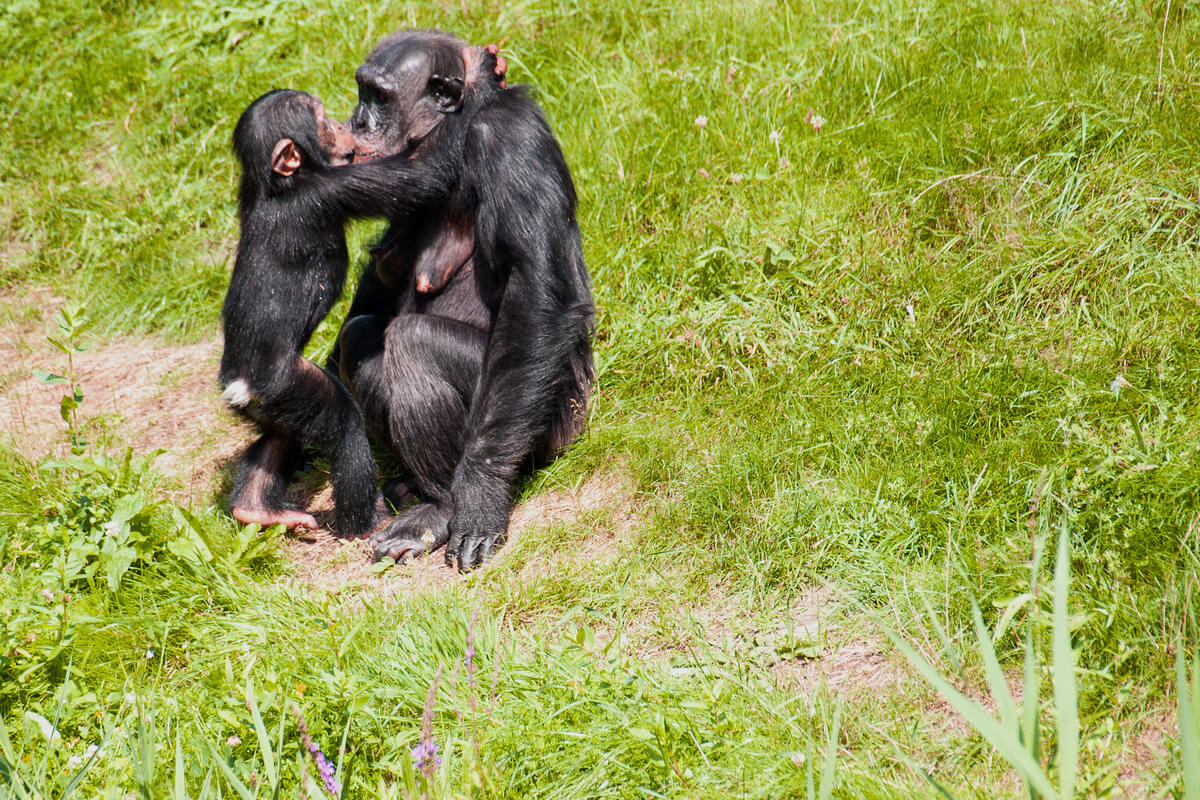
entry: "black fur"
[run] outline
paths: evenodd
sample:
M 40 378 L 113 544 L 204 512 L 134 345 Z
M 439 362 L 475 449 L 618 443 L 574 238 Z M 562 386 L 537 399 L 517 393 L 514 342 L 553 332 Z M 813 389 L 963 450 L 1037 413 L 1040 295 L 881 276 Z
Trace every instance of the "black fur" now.
M 552 460 L 583 428 L 593 372 L 591 345 L 594 308 L 575 215 L 576 194 L 563 154 L 540 110 L 523 89 L 493 86 L 467 122 L 460 181 L 442 206 L 393 220 L 361 281 L 331 363 L 359 399 L 369 431 L 397 453 L 410 475 L 402 484 L 422 499 L 371 537 L 375 557 L 415 555 L 448 542 L 446 560 L 465 570 L 478 566 L 506 535 L 515 480 L 525 471 Z M 411 150 L 412 130 L 425 131 L 433 115 L 411 107 L 412 88 L 432 72 L 451 73 L 461 41 L 442 33 L 425 31 L 397 34 L 381 42 L 358 72 L 360 103 L 350 123 L 357 140 L 372 142 L 384 153 Z
M 429 159 L 393 158 L 335 168 L 321 144 L 315 112 L 317 100 L 304 93 L 279 89 L 258 99 L 244 112 L 235 129 L 232 143 L 243 170 L 239 193 L 241 234 L 233 274 L 223 307 L 225 342 L 219 377 L 223 388 L 240 379 L 247 384 L 250 402 L 237 409 L 256 423 L 264 434 L 242 455 L 236 475 L 232 506 L 270 512 L 285 511 L 282 492 L 302 456 L 301 445 L 312 446 L 330 459 L 338 530 L 342 535 L 364 535 L 375 524 L 375 466 L 356 401 L 339 379 L 301 356 L 304 346 L 342 291 L 348 258 L 343 225 L 350 217 L 383 216 L 402 218 L 430 205 L 443 205 L 456 181 L 459 144 L 449 141 Z M 272 152 L 278 140 L 292 139 L 303 155 L 300 168 L 288 177 L 272 171 Z

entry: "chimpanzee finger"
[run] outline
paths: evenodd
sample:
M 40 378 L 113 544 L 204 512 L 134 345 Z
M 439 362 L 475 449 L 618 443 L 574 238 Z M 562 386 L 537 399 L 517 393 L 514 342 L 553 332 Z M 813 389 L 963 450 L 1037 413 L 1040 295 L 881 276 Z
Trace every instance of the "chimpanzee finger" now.
M 506 86 L 506 82 L 505 78 L 508 66 L 507 61 L 503 56 L 499 54 L 499 47 L 495 44 L 486 44 L 484 50 L 495 57 L 495 65 L 493 69 L 494 74 L 499 80 L 499 84 L 502 88 Z
M 466 538 L 458 555 L 458 569 L 462 572 L 472 571 L 480 566 L 492 556 L 496 548 L 498 537 L 494 534 L 485 534 Z
M 432 503 L 421 503 L 408 507 L 383 527 L 371 532 L 370 543 L 374 560 L 390 557 L 397 561 L 419 557 L 444 545 L 449 537 L 446 525 L 448 514 L 444 509 Z

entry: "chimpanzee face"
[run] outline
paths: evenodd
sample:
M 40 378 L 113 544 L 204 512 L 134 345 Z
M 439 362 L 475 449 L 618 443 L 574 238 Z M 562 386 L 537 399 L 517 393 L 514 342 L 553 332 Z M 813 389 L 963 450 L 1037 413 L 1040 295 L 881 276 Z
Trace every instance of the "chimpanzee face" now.
M 355 140 L 349 128 L 334 120 L 327 117 L 324 107 L 320 100 L 314 98 L 314 111 L 317 125 L 318 141 L 331 166 L 340 166 L 348 164 L 353 160 L 355 145 Z
M 461 109 L 465 77 L 464 54 L 465 44 L 450 35 L 434 31 L 403 32 L 385 39 L 370 55 L 356 73 L 359 90 L 359 102 L 350 120 L 350 128 L 356 141 L 355 155 L 360 159 L 414 151 L 446 115 Z
M 295 91 L 278 92 L 264 101 L 257 113 L 265 115 L 277 106 L 288 109 L 303 121 L 294 126 L 284 125 L 284 129 L 291 131 L 291 135 L 281 136 L 274 144 L 271 155 L 271 169 L 275 174 L 287 178 L 303 168 L 311 169 L 349 164 L 353 160 L 355 141 L 348 128 L 327 117 L 323 104 L 318 97 Z

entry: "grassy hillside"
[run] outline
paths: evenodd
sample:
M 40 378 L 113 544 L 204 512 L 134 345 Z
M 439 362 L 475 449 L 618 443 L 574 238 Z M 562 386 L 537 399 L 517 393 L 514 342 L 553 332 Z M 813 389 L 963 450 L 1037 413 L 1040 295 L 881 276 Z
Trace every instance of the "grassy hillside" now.
M 0 797 L 319 797 L 324 790 L 300 728 L 335 762 L 345 797 L 986 797 L 1026 795 L 1011 755 L 925 681 L 888 632 L 992 714 L 1004 716 L 1006 681 L 1030 713 L 1041 686 L 1043 730 L 1032 758 L 1063 792 L 1089 796 L 1200 796 L 1200 776 L 1181 772 L 1196 732 L 1177 718 L 1177 657 L 1196 654 L 1200 543 L 1200 247 L 1200 7 L 1192 2 L 563 2 L 332 4 L 83 3 L 11 3 L 0 15 L 0 205 L 4 318 L 31 348 L 47 335 L 102 351 L 114 338 L 170 348 L 213 340 L 236 237 L 231 127 L 244 106 L 269 87 L 311 90 L 343 120 L 354 104 L 353 72 L 377 39 L 402 26 L 434 26 L 505 48 L 511 81 L 533 83 L 573 170 L 599 314 L 597 388 L 587 437 L 522 490 L 529 503 L 602 491 L 573 514 L 536 514 L 488 572 L 419 588 L 425 564 L 391 569 L 411 590 L 342 589 L 300 581 L 280 537 L 237 527 L 223 512 L 220 472 L 188 502 L 167 492 L 172 470 L 128 456 L 87 395 L 56 443 L 13 440 L 0 450 Z M 1070 596 L 1054 582 L 1060 533 L 1070 548 Z M 329 348 L 345 304 L 318 331 L 313 353 Z M 56 328 L 44 307 L 85 308 Z M 1078 691 L 1078 738 L 1070 724 L 1068 684 Z M 358 254 L 379 227 L 353 229 Z M 5 393 L 29 372 L 0 370 Z M 413 766 L 431 740 L 441 762 Z M 73 378 L 64 354 L 42 368 Z

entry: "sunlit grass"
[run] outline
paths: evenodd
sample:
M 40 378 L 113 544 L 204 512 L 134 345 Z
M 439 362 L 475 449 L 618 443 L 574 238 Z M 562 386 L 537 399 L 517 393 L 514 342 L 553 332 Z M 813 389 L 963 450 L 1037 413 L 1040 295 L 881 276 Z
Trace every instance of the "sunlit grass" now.
M 309 772 L 291 708 L 330 754 L 346 732 L 348 796 L 894 796 L 934 792 L 926 774 L 955 796 L 997 796 L 1013 787 L 990 739 L 940 724 L 933 692 L 853 693 L 843 686 L 801 692 L 771 670 L 783 656 L 771 639 L 813 587 L 827 587 L 838 625 L 808 657 L 833 657 L 839 642 L 862 638 L 888 650 L 871 617 L 882 614 L 927 657 L 969 699 L 1007 674 L 1051 697 L 1068 691 L 1060 660 L 1070 647 L 1078 718 L 1077 791 L 1196 792 L 1173 742 L 1194 753 L 1196 604 L 1200 468 L 1200 272 L 1196 271 L 1200 191 L 1200 26 L 1187 3 L 609 3 L 539 0 L 499 6 L 260 3 L 233 9 L 199 3 L 12 4 L 1 15 L 0 219 L 5 227 L 0 284 L 18 316 L 36 287 L 88 306 L 94 347 L 115 332 L 143 332 L 175 343 L 213 337 L 237 235 L 229 138 L 236 115 L 261 91 L 283 85 L 317 93 L 343 119 L 354 104 L 353 71 L 377 39 L 404 25 L 438 26 L 506 49 L 512 81 L 533 83 L 579 184 L 581 224 L 598 307 L 598 385 L 586 439 L 523 491 L 530 498 L 619 471 L 636 524 L 614 523 L 612 506 L 544 526 L 510 547 L 511 564 L 441 593 L 376 603 L 292 586 L 271 539 L 254 540 L 215 509 L 161 506 L 152 479 L 99 488 L 112 465 L 49 469 L 0 452 L 0 710 L 8 732 L 0 792 L 118 796 L 143 784 L 147 796 L 266 796 L 269 773 L 288 796 Z M 140 559 L 111 593 L 102 570 L 63 594 L 71 553 L 118 565 L 85 549 L 133 496 L 147 510 L 132 526 Z M 1027 601 L 1035 540 L 1069 532 L 1070 607 Z M 444 762 L 431 777 L 411 767 L 429 689 L 441 669 L 433 719 Z M 1183 721 L 1148 758 L 1131 763 L 1139 723 L 1156 712 Z M 479 652 L 475 708 L 464 682 L 468 630 Z M 330 347 L 345 304 L 318 330 L 312 352 Z M 351 250 L 361 255 L 379 223 L 356 226 Z M 1050 587 L 1060 564 L 1047 558 L 1031 579 Z M 1034 730 L 1011 713 L 998 707 L 1009 735 Z M 104 749 L 86 768 L 72 760 L 94 743 Z M 592 560 L 567 557 L 611 537 Z

